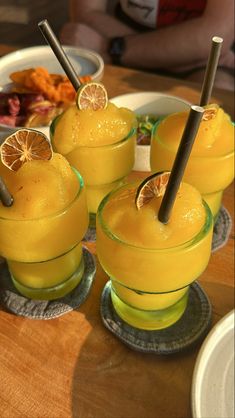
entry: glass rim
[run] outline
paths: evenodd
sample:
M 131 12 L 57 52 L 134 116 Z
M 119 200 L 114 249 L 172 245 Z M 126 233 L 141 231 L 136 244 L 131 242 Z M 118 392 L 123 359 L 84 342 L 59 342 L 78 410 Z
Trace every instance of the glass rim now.
M 180 251 L 182 249 L 186 249 L 195 245 L 200 241 L 202 236 L 206 236 L 210 230 L 213 225 L 213 216 L 209 206 L 204 199 L 202 199 L 203 205 L 205 209 L 205 215 L 206 213 L 205 221 L 199 232 L 191 238 L 183 243 L 172 246 L 162 248 L 144 247 L 132 244 L 122 239 L 113 233 L 107 225 L 103 218 L 103 210 L 106 204 L 109 200 L 111 196 L 118 192 L 122 188 L 130 186 L 132 184 L 137 184 L 135 183 L 130 183 L 116 189 L 112 191 L 107 195 L 105 197 L 101 202 L 98 208 L 97 214 L 97 218 L 101 228 L 103 232 L 107 236 L 114 241 L 118 242 L 118 243 L 130 248 L 148 252 L 159 253 L 167 251 L 171 251 L 176 250 Z
M 67 206 L 60 210 L 48 215 L 31 218 L 27 219 L 13 218 L 8 218 L 1 216 L 0 217 L 0 221 L 17 222 L 24 223 L 39 221 L 39 220 L 52 219 L 62 215 L 69 210 L 69 209 L 79 197 L 81 193 L 84 188 L 84 182 L 83 178 L 79 172 L 78 171 L 78 170 L 73 167 L 71 167 L 75 174 L 78 180 L 80 186 L 78 191 L 72 201 L 69 202 Z
M 136 134 L 137 132 L 137 127 L 133 126 L 131 126 L 129 131 L 127 135 L 123 138 L 122 138 L 118 141 L 110 144 L 98 145 L 93 146 L 87 145 L 79 145 L 72 150 L 66 154 L 63 155 L 67 155 L 73 152 L 78 149 L 98 149 L 109 148 L 120 145 L 121 143 L 126 141 Z M 53 140 L 55 128 L 56 126 L 56 120 L 57 120 L 63 115 L 61 114 L 59 115 L 57 115 L 53 120 L 50 126 L 50 131 L 49 129 L 50 134 L 50 138 L 52 142 L 54 142 Z
M 128 134 L 123 138 L 116 142 L 109 144 L 92 146 L 82 145 L 78 146 L 68 153 L 69 154 L 78 149 L 91 149 L 89 150 L 95 149 L 99 149 L 110 148 L 118 146 L 122 143 L 127 141 L 129 139 L 136 134 L 137 129 L 135 127 L 131 127 L 131 128 Z
M 232 157 L 234 154 L 235 150 L 234 149 L 228 152 L 228 153 L 216 156 L 204 155 L 191 155 L 190 159 L 191 158 L 194 160 L 208 160 L 212 161 L 215 160 L 215 161 L 219 160 L 223 161 L 221 160 Z M 170 147 L 165 144 L 164 143 L 159 136 L 157 137 L 154 136 L 157 135 L 157 129 L 159 124 L 168 116 L 166 116 L 157 121 L 156 122 L 153 127 L 152 130 L 151 137 L 151 141 L 156 141 L 162 144 L 164 147 L 166 149 L 173 154 L 176 154 L 177 150 L 178 149 L 174 150 L 170 149 Z M 234 125 L 234 124 L 231 120 L 231 124 Z

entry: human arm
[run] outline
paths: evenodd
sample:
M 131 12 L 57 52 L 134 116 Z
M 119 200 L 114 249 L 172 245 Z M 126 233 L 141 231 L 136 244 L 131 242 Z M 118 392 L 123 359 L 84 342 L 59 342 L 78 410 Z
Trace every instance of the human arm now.
M 226 62 L 226 57 L 233 41 L 233 0 L 224 0 L 222 5 L 220 0 L 208 0 L 206 8 L 202 16 L 194 19 L 190 19 L 176 25 L 161 28 L 155 31 L 132 35 L 125 37 L 126 45 L 126 49 L 122 59 L 122 64 L 126 66 L 151 69 L 162 68 L 174 71 L 184 71 L 192 68 L 199 67 L 205 64 L 209 54 L 211 45 L 211 40 L 213 36 L 221 36 L 224 40 L 221 55 L 221 61 Z
M 120 21 L 112 15 L 112 11 L 108 7 L 108 0 L 94 0 L 90 1 L 84 0 L 71 0 L 70 5 L 70 18 L 71 22 L 76 23 L 80 23 L 85 24 L 92 28 L 100 34 L 107 38 L 115 37 L 120 36 L 125 36 L 136 33 L 132 28 L 125 24 Z
M 107 14 L 107 0 L 93 0 L 91 3 L 86 0 L 73 0 L 71 12 L 73 15 L 73 19 L 82 23 L 82 25 L 75 23 L 70 24 L 70 36 L 67 36 L 68 43 L 75 44 L 96 50 L 102 55 L 106 62 L 110 61 L 108 54 L 109 38 L 117 36 L 124 36 L 126 44 L 126 48 L 122 58 L 122 64 L 126 66 L 137 68 L 152 69 L 162 68 L 177 72 L 199 67 L 205 65 L 211 46 L 211 38 L 215 35 L 220 36 L 224 39 L 220 61 L 222 63 L 228 61 L 226 57 L 233 40 L 233 0 L 224 0 L 222 5 L 220 0 L 208 0 L 206 8 L 202 16 L 197 18 L 191 19 L 178 24 L 143 33 L 137 33 L 111 16 Z
M 70 21 L 64 25 L 60 34 L 60 40 L 65 45 L 71 45 L 78 46 L 94 50 L 99 53 L 100 53 L 106 63 L 111 63 L 111 58 L 108 53 L 110 38 L 118 36 L 124 36 L 137 33 L 135 31 L 108 13 L 108 0 L 94 0 L 90 1 L 84 0 L 71 0 L 70 5 Z

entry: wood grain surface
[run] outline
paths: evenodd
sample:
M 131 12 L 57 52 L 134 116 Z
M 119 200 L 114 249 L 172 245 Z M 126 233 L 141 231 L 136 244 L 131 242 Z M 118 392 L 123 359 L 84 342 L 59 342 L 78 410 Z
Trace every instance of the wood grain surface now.
M 103 326 L 100 315 L 100 299 L 103 287 L 108 279 L 97 261 L 97 272 L 91 292 L 85 303 L 78 309 L 59 318 L 46 321 L 32 320 L 16 316 L 0 308 L 0 418 L 191 418 L 190 394 L 193 370 L 201 343 L 187 351 L 169 356 L 145 355 L 129 349 Z M 214 324 L 234 307 L 234 269 L 233 265 L 234 243 L 233 228 L 226 246 L 212 254 L 210 262 L 200 281 L 212 304 Z M 136 71 L 106 66 L 103 81 L 107 88 L 110 97 L 128 92 L 148 90 L 174 94 L 193 102 L 197 101 L 200 95 L 200 86 L 195 85 Z M 225 91 L 216 91 L 215 99 L 232 115 L 233 109 L 233 94 Z M 233 217 L 234 202 L 233 185 L 225 191 L 223 203 Z M 96 252 L 96 243 L 86 243 L 87 247 L 95 256 Z M 145 175 L 132 172 L 131 178 Z
M 179 79 L 161 76 L 154 74 L 135 70 L 112 66 L 106 66 L 105 69 L 103 81 L 108 90 L 109 98 L 122 94 L 139 91 L 154 91 L 175 95 L 187 100 L 193 104 L 198 104 L 200 100 L 200 92 L 201 86 L 196 83 L 186 81 Z M 235 121 L 234 112 L 234 93 L 233 91 L 218 89 L 214 88 L 212 92 L 211 103 L 217 103 L 226 110 L 226 111 Z

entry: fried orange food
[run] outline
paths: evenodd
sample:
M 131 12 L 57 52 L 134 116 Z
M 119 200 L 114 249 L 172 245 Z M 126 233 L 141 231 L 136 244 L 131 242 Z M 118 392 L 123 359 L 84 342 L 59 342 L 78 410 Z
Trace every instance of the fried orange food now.
M 48 99 L 55 103 L 66 103 L 73 102 L 75 99 L 76 93 L 70 81 L 67 76 L 58 74 L 51 74 L 43 67 L 37 67 L 15 72 L 10 74 L 10 78 L 21 90 L 25 89 L 31 92 L 38 92 L 42 93 Z M 84 83 L 91 80 L 91 78 L 88 74 L 88 76 L 79 77 L 80 82 Z M 16 88 L 15 86 L 14 90 L 15 92 Z

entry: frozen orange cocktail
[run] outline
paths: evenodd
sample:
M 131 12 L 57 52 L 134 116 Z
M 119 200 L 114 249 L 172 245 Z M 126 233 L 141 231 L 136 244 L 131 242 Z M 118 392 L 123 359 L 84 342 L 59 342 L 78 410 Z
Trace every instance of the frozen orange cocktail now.
M 229 116 L 223 110 L 216 105 L 207 105 L 202 119 L 184 175 L 184 180 L 193 185 L 199 190 L 210 207 L 215 219 L 220 209 L 223 191 L 232 181 L 234 177 L 234 127 Z M 188 116 L 188 112 L 180 112 L 168 116 L 156 125 L 152 135 L 150 159 L 151 169 L 153 171 L 171 170 L 180 141 L 186 122 Z
M 50 159 L 26 161 L 15 171 L 10 169 L 0 162 L 0 173 L 15 200 L 11 207 L 5 207 L 0 202 L 0 253 L 7 261 L 10 273 L 15 287 L 26 297 L 37 299 L 54 299 L 64 296 L 77 286 L 83 276 L 84 266 L 81 241 L 88 227 L 88 212 L 83 181 L 81 176 L 76 170 L 71 168 L 66 159 L 57 153 L 53 153 Z M 36 136 L 42 134 L 31 131 L 29 141 L 37 142 Z M 18 130 L 16 138 L 19 146 L 21 138 Z
M 126 108 L 119 108 L 110 102 L 106 101 L 102 106 L 80 108 L 75 104 L 71 106 L 52 124 L 51 131 L 51 137 L 53 149 L 65 156 L 69 163 L 79 171 L 84 179 L 86 187 L 89 213 L 96 214 L 98 206 L 103 197 L 113 189 L 121 184 L 125 178 L 131 171 L 134 163 L 136 132 L 135 126 L 136 120 L 134 113 Z M 90 83 L 93 85 L 100 87 L 99 83 Z M 82 107 L 81 102 L 78 106 Z
M 101 264 L 111 280 L 111 297 L 114 308 L 119 316 L 129 324 L 137 328 L 152 330 L 164 328 L 173 324 L 182 316 L 187 304 L 189 285 L 198 278 L 206 268 L 210 256 L 213 225 L 212 214 L 207 204 L 203 201 L 199 192 L 193 186 L 182 182 L 175 200 L 170 221 L 166 224 L 161 223 L 157 217 L 162 198 L 161 185 L 150 179 L 146 182 L 144 187 L 150 197 L 144 204 L 140 204 L 143 185 L 135 184 L 124 185 L 104 198 L 98 210 L 97 217 L 97 253 Z M 154 181 L 158 183 L 161 176 L 154 176 Z

